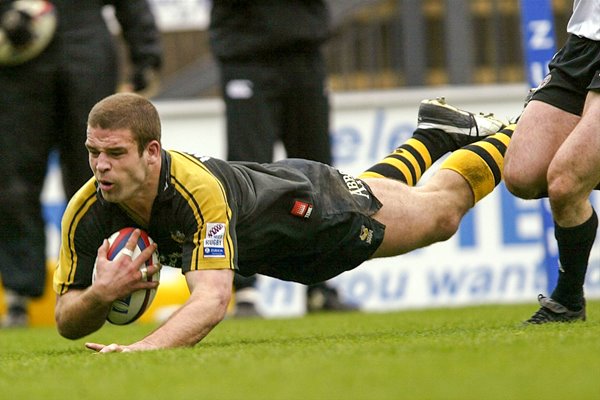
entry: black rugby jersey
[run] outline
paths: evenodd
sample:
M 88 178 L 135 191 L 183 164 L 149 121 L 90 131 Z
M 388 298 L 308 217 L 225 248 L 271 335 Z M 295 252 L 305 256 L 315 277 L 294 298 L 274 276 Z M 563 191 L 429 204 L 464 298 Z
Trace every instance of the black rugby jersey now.
M 97 251 L 103 240 L 121 228 L 132 226 L 145 230 L 158 246 L 161 264 L 179 268 L 184 272 L 201 269 L 236 269 L 244 275 L 260 273 L 278 278 L 303 282 L 321 280 L 319 259 L 332 268 L 338 263 L 345 269 L 354 268 L 374 252 L 383 237 L 383 226 L 368 217 L 381 206 L 362 182 L 319 162 L 291 159 L 269 164 L 246 162 L 230 162 L 208 157 L 198 157 L 179 152 L 163 150 L 159 192 L 153 204 L 149 226 L 144 226 L 117 204 L 104 201 L 93 178 L 87 182 L 70 201 L 63 217 L 59 261 L 54 277 L 54 290 L 61 295 L 71 287 L 80 289 L 91 285 L 92 273 Z M 347 254 L 339 251 L 348 240 L 358 240 L 345 250 Z

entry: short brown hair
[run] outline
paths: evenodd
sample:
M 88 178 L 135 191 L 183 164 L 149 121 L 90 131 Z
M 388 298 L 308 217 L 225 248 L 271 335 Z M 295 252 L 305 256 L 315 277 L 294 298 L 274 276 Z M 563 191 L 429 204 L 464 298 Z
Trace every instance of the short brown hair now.
M 132 93 L 118 93 L 107 97 L 97 103 L 90 112 L 88 118 L 87 126 L 98 128 L 111 130 L 124 129 L 128 129 L 132 132 L 134 140 L 137 142 L 140 155 L 141 155 L 147 144 L 153 140 L 161 141 L 161 124 L 158 112 L 152 103 L 142 96 Z

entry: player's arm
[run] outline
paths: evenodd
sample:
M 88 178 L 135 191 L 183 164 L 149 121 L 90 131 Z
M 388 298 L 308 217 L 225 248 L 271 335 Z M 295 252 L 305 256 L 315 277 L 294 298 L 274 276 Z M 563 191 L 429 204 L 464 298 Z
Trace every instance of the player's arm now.
M 115 344 L 107 345 L 92 343 L 86 343 L 87 348 L 100 352 L 116 352 L 150 350 L 166 348 L 193 346 L 200 341 L 225 317 L 232 291 L 233 269 L 219 269 L 215 270 L 198 270 L 186 272 L 186 280 L 191 293 L 188 301 L 177 310 L 164 324 L 140 341 L 127 346 Z
M 204 338 L 217 324 L 223 320 L 226 314 L 232 291 L 233 271 L 228 269 L 204 270 L 190 271 L 185 274 L 186 280 L 191 293 L 188 301 L 168 319 L 166 323 L 142 340 L 128 347 L 133 350 L 139 350 L 188 346 L 193 346 Z
M 129 257 L 118 257 L 110 262 L 107 257 L 109 245 L 106 239 L 98 250 L 96 265 L 96 278 L 93 284 L 85 289 L 71 289 L 57 297 L 55 309 L 55 318 L 58 330 L 61 335 L 70 339 L 77 339 L 96 331 L 104 324 L 112 303 L 117 299 L 125 297 L 137 290 L 155 288 L 159 282 L 150 282 L 141 280 L 140 266 L 148 260 L 156 249 L 155 245 L 151 245 L 133 260 Z M 130 237 L 125 247 L 132 251 L 135 246 L 139 236 L 139 231 L 135 231 Z M 148 276 L 158 272 L 158 266 L 148 267 Z
M 84 290 L 80 290 L 72 289 L 62 295 L 57 295 L 55 311 L 55 318 L 58 330 L 61 336 L 70 339 L 77 339 L 92 333 L 101 328 L 106 320 L 110 307 L 111 303 L 102 300 L 93 289 L 90 287 Z

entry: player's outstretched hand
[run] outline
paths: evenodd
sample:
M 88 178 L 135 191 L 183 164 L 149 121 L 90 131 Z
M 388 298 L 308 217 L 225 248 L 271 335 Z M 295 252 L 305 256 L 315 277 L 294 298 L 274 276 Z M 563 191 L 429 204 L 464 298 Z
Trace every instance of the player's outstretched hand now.
M 87 348 L 93 350 L 98 353 L 124 352 L 130 352 L 133 350 L 127 346 L 121 345 L 115 343 L 108 345 L 101 344 L 95 343 L 88 343 L 84 344 Z
M 85 343 L 85 347 L 98 353 L 128 352 L 139 351 L 144 351 L 155 350 L 158 348 L 150 343 L 150 342 L 143 340 L 137 342 L 130 345 L 122 345 L 114 343 L 107 345 L 96 343 L 89 342 Z

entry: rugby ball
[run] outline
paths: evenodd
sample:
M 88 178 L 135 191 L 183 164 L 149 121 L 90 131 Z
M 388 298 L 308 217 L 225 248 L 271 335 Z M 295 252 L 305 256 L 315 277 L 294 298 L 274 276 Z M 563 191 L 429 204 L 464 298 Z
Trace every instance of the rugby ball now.
M 11 19 L 6 13 L 22 12 L 28 14 L 31 18 L 31 23 L 30 28 L 33 36 L 30 42 L 22 46 L 14 46 L 9 39 L 5 30 L 0 28 L 0 65 L 10 66 L 19 65 L 36 57 L 48 46 L 54 36 L 57 24 L 57 17 L 55 7 L 51 2 L 44 0 L 15 0 L 10 5 L 13 10 L 7 11 L 3 16 L 3 18 Z
M 156 289 L 149 289 L 147 290 L 138 290 L 125 298 L 119 299 L 114 301 L 108 314 L 107 319 L 110 323 L 117 325 L 125 325 L 133 322 L 141 316 L 151 304 L 156 294 Z M 109 244 L 108 259 L 113 260 L 122 255 L 122 251 L 125 247 L 129 238 L 136 228 L 132 227 L 126 227 L 114 233 L 108 238 Z M 133 252 L 132 258 L 136 257 L 146 248 L 154 242 L 143 229 Z M 159 265 L 158 253 L 155 251 L 151 258 L 144 264 L 147 266 Z M 148 281 L 158 281 L 160 278 L 160 271 L 148 277 Z M 94 267 L 93 279 L 95 279 L 95 265 Z

